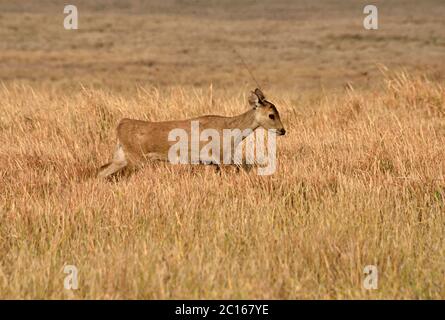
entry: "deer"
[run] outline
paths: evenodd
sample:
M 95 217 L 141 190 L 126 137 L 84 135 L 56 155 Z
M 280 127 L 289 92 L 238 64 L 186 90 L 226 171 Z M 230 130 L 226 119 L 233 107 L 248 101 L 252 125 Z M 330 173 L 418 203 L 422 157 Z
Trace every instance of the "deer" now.
M 106 178 L 120 171 L 126 167 L 132 166 L 141 161 L 168 161 L 168 156 L 169 150 L 173 143 L 168 138 L 170 132 L 175 129 L 183 129 L 190 134 L 192 121 L 199 121 L 200 128 L 205 129 L 213 129 L 221 133 L 224 129 L 238 129 L 242 131 L 248 129 L 252 132 L 256 129 L 261 127 L 266 130 L 274 130 L 278 136 L 284 135 L 286 131 L 281 121 L 279 113 L 274 104 L 268 101 L 260 89 L 258 87 L 250 93 L 248 100 L 250 106 L 249 110 L 239 115 L 230 117 L 217 115 L 206 115 L 190 119 L 169 121 L 154 122 L 124 118 L 119 123 L 117 127 L 117 142 L 113 156 L 112 161 L 104 165 L 99 169 L 98 178 Z M 237 142 L 239 143 L 246 137 L 243 137 Z

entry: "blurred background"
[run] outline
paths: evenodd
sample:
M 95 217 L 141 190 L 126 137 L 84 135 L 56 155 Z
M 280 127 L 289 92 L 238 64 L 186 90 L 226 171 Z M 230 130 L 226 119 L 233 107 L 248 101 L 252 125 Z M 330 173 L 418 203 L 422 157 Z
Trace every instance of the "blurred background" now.
M 132 0 L 120 1 L 114 0 L 40 1 L 0 0 L 0 82 L 15 82 L 67 88 L 78 87 L 80 83 L 97 87 L 110 87 L 114 90 L 130 90 L 137 85 L 207 87 L 211 85 L 225 88 L 255 85 L 234 49 L 242 56 L 263 88 L 278 90 L 323 90 L 342 89 L 347 83 L 364 88 L 377 85 L 381 75 L 377 65 L 382 64 L 394 70 L 405 69 L 410 72 L 426 73 L 432 80 L 441 81 L 445 78 L 445 1 L 439 0 L 414 1 L 410 0 L 372 1 L 379 9 L 379 30 L 365 30 L 363 26 L 363 9 L 370 1 L 350 0 L 335 1 L 283 0 Z M 64 30 L 64 6 L 68 4 L 76 5 L 79 13 L 79 30 Z

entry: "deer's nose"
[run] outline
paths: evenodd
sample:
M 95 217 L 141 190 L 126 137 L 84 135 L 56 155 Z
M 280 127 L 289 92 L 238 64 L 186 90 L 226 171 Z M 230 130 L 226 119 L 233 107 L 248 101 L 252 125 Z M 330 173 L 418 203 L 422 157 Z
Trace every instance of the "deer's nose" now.
M 280 135 L 285 135 L 286 131 L 283 127 L 282 129 L 281 129 L 278 131 Z

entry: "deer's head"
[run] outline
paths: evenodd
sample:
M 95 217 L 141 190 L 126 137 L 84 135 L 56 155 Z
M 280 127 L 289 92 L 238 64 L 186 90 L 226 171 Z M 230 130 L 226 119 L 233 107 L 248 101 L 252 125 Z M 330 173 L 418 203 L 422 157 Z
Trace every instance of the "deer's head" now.
M 261 127 L 267 130 L 275 129 L 278 135 L 284 135 L 286 132 L 280 118 L 278 111 L 273 103 L 267 101 L 264 95 L 261 90 L 257 88 L 251 94 L 249 98 L 249 103 L 251 107 L 255 110 L 255 119 L 259 125 Z

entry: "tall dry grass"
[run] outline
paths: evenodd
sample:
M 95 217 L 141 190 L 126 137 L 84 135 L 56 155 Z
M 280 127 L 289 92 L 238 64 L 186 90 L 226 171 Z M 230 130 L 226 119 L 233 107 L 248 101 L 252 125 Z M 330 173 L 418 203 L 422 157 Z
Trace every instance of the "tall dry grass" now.
M 348 90 L 339 94 L 301 95 L 293 93 L 269 97 L 279 109 L 288 134 L 278 139 L 278 170 L 273 176 L 261 177 L 252 172 L 224 171 L 220 174 L 202 167 L 153 164 L 117 181 L 102 181 L 94 178 L 95 170 L 109 159 L 114 141 L 114 127 L 121 116 L 157 120 L 189 117 L 206 113 L 237 114 L 246 109 L 245 89 L 186 91 L 179 88 L 163 92 L 153 88 L 139 88 L 134 96 L 80 87 L 76 93 L 11 85 L 0 87 L 0 298 L 391 298 L 445 298 L 445 92 L 444 87 L 422 78 L 412 78 L 403 73 L 387 77 L 386 87 L 370 92 Z M 63 289 L 64 265 L 76 265 L 79 270 L 79 289 L 71 295 Z M 379 290 L 365 290 L 362 285 L 365 265 L 377 265 L 379 272 Z

